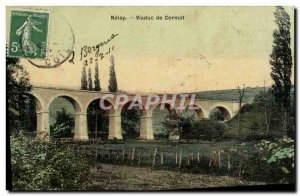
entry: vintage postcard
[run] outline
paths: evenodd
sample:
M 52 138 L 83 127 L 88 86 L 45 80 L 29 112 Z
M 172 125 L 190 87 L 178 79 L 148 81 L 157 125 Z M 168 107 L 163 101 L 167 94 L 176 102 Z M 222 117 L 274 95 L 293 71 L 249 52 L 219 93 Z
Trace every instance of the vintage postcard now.
M 6 11 L 6 41 L 7 157 L 7 189 L 14 191 L 165 191 L 224 190 L 278 190 L 295 191 L 295 135 L 296 131 L 295 114 L 295 66 L 294 62 L 295 42 L 295 8 L 286 6 L 252 7 L 206 7 L 196 6 L 176 7 L 84 6 L 45 6 L 39 7 L 7 6 Z

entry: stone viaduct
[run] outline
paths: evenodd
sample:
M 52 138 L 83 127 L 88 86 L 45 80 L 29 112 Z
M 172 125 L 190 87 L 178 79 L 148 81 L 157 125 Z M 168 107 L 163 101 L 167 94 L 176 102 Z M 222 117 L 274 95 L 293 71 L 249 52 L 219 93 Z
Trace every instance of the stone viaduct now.
M 68 89 L 49 87 L 36 87 L 38 86 L 32 88 L 31 94 L 34 98 L 36 104 L 37 124 L 37 137 L 41 139 L 50 134 L 49 119 L 49 109 L 52 102 L 59 97 L 63 97 L 71 102 L 75 109 L 75 129 L 74 139 L 79 140 L 88 140 L 87 115 L 87 109 L 90 103 L 91 103 L 95 100 L 99 100 L 107 94 L 107 92 L 92 91 Z M 195 99 L 193 106 L 197 108 L 195 111 L 199 118 L 209 118 L 209 114 L 213 109 L 218 108 L 225 114 L 225 120 L 228 120 L 238 113 L 239 103 L 234 101 L 209 100 Z M 121 120 L 121 111 L 123 107 L 126 107 L 127 103 L 132 102 L 135 95 L 133 94 L 127 94 L 129 98 L 127 102 L 117 109 L 112 108 L 109 112 L 109 128 L 108 139 L 122 139 Z M 164 103 L 159 103 L 147 109 L 143 109 L 140 121 L 140 134 L 139 139 L 146 140 L 153 140 L 152 119 L 152 111 L 157 107 Z M 114 104 L 116 98 L 105 98 L 105 104 Z M 142 95 L 142 103 L 138 103 L 144 108 L 147 95 Z M 189 97 L 184 104 L 187 107 L 189 103 Z M 179 113 L 184 110 L 175 110 Z M 176 100 L 176 106 L 180 103 Z M 117 95 L 122 93 L 116 93 Z

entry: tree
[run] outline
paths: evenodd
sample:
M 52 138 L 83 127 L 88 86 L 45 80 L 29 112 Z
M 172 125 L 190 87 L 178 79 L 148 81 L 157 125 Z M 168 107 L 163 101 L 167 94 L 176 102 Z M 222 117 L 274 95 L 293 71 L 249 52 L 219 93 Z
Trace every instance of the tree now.
M 25 115 L 22 114 L 25 112 L 24 106 L 27 98 L 27 93 L 31 91 L 32 85 L 31 87 L 30 81 L 28 77 L 28 74 L 20 64 L 19 65 L 20 62 L 18 58 L 14 58 L 6 57 L 6 85 L 7 93 L 6 91 L 7 101 L 7 112 L 9 123 L 8 128 L 10 132 L 13 130 L 19 129 L 22 122 L 20 121 L 20 117 Z
M 91 73 L 91 69 L 89 66 L 88 71 L 88 90 L 93 90 L 92 78 Z
M 121 112 L 121 125 L 123 132 L 124 133 L 125 133 L 127 138 L 137 138 L 139 134 L 140 128 L 140 122 L 141 112 L 138 107 L 134 107 L 131 109 L 123 109 Z
M 95 67 L 95 71 L 94 78 L 95 76 L 94 81 L 94 90 L 97 91 L 101 91 L 101 89 L 99 75 L 98 63 L 97 61 Z
M 194 125 L 195 121 L 195 116 L 193 115 L 180 115 L 179 118 L 178 126 L 179 126 L 181 131 L 180 132 L 180 137 L 183 139 L 187 139 L 187 142 L 190 139 L 194 138 L 198 138 L 195 135 L 195 130 L 196 130 Z M 174 121 L 174 125 L 175 125 L 173 129 L 176 128 L 176 125 Z M 174 119 L 173 117 L 173 120 L 176 119 L 176 115 Z
M 273 41 L 273 48 L 272 52 L 270 56 L 270 63 L 272 67 L 271 76 L 275 83 L 272 86 L 272 93 L 274 94 L 275 100 L 280 107 L 281 107 L 284 112 L 283 129 L 286 137 L 287 133 L 287 114 L 290 108 L 290 102 L 291 80 L 290 80 L 292 68 L 292 58 L 290 44 L 291 46 L 290 28 L 291 24 L 290 23 L 290 18 L 286 11 L 279 5 L 274 13 L 275 17 L 275 23 L 277 24 L 278 28 L 274 30 L 273 35 L 274 40 Z
M 7 91 L 6 92 L 7 108 L 6 112 L 8 123 L 7 127 L 8 135 L 7 133 L 8 144 L 7 153 L 9 157 L 11 154 L 10 135 L 16 130 L 20 128 L 21 121 L 20 117 L 24 114 L 24 105 L 26 98 L 26 93 L 30 91 L 32 87 L 28 78 L 28 74 L 19 63 L 20 62 L 18 58 L 14 58 L 6 57 L 6 87 Z M 7 176 L 8 187 L 12 185 L 11 177 Z M 8 167 L 12 166 L 11 158 L 8 161 Z
M 86 70 L 86 66 L 84 65 L 82 69 L 82 70 L 81 74 L 82 72 L 81 79 L 81 90 L 87 90 L 87 84 L 88 86 L 87 82 L 88 84 L 87 79 Z
M 264 87 L 264 90 L 260 91 L 256 94 L 253 102 L 262 110 L 263 110 L 264 116 L 264 120 L 266 128 L 266 133 L 269 134 L 271 122 L 271 115 L 275 113 L 277 105 L 276 106 L 275 98 L 271 90 L 267 90 L 267 92 Z
M 240 120 L 241 114 L 242 102 L 244 94 L 245 88 L 245 83 L 243 86 L 243 89 L 240 89 L 238 85 L 239 99 L 239 108 L 238 115 L 238 119 L 237 124 L 238 122 L 237 128 L 237 132 L 239 135 L 240 129 Z
M 117 82 L 115 70 L 114 66 L 115 68 L 114 56 L 112 55 L 110 60 L 111 64 L 110 69 L 110 73 L 109 84 L 108 88 L 109 92 L 117 92 L 118 88 L 117 86 Z
M 164 127 L 167 131 L 169 135 L 174 136 L 180 135 L 182 134 L 179 129 L 180 116 L 177 114 L 175 110 L 170 110 L 168 115 L 166 117 L 164 121 L 163 120 L 163 125 Z
M 209 118 L 210 119 L 214 121 L 223 121 L 225 120 L 224 113 L 220 110 L 222 109 L 217 108 L 213 109 L 210 113 Z
M 34 98 L 33 99 L 30 95 L 26 95 L 26 98 L 24 102 L 25 102 L 22 108 L 22 111 L 19 117 L 21 123 L 19 128 L 22 130 L 26 130 L 26 132 L 30 132 L 34 133 L 36 130 L 37 120 L 36 111 L 36 104 Z
M 71 137 L 72 133 L 72 130 L 75 124 L 74 120 L 73 115 L 67 112 L 65 108 L 62 108 L 61 111 L 58 111 L 56 117 L 56 121 L 54 125 L 50 127 L 51 134 L 53 137 L 58 138 L 67 137 Z

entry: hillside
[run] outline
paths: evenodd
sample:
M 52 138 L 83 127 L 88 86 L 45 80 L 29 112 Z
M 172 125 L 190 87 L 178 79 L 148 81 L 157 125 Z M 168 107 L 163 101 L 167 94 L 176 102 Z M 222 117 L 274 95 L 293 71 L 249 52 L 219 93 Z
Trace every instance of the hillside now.
M 227 90 L 206 91 L 197 93 L 196 98 L 202 99 L 217 100 L 237 101 L 239 100 L 239 93 L 237 89 L 229 89 Z M 243 102 L 248 103 L 252 103 L 255 96 L 259 91 L 263 90 L 263 87 L 258 87 L 254 88 L 246 88 L 244 93 Z M 269 88 L 271 87 L 267 87 L 267 89 Z
M 205 91 L 196 93 L 196 98 L 200 99 L 217 100 L 236 101 L 240 100 L 239 99 L 239 93 L 237 89 L 225 89 L 227 90 L 223 90 Z M 243 102 L 246 103 L 252 103 L 256 94 L 260 91 L 262 91 L 264 87 L 257 87 L 253 88 L 246 88 L 244 93 Z M 294 96 L 294 88 L 292 85 L 291 92 L 292 96 Z M 266 90 L 270 89 L 272 87 L 266 87 Z

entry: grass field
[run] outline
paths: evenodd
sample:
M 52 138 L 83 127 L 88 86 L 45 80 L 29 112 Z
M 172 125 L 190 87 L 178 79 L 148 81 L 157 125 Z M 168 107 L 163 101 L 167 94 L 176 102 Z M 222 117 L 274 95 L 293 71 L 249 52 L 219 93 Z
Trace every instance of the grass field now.
M 184 173 L 177 171 L 165 171 L 142 167 L 124 166 L 117 165 L 101 164 L 98 169 L 94 168 L 90 169 L 93 176 L 93 179 L 90 186 L 90 189 L 95 190 L 169 190 L 192 189 L 208 188 L 221 187 L 232 187 L 241 186 L 262 185 L 266 183 L 261 182 L 257 182 L 249 181 L 242 179 L 238 177 L 209 175 L 203 174 L 198 174 Z
M 98 163 L 102 163 L 120 165 L 126 165 L 142 167 L 150 167 L 164 170 L 165 171 L 182 171 L 205 174 L 216 173 L 227 175 L 240 176 L 241 164 L 244 156 L 252 156 L 256 153 L 256 149 L 252 143 L 240 144 L 232 141 L 218 142 L 206 142 L 202 141 L 198 143 L 173 143 L 154 141 L 118 141 L 114 142 L 108 142 L 100 144 L 79 144 L 72 148 L 80 154 L 86 155 Z M 235 151 L 229 151 L 229 149 L 238 149 Z
M 190 143 L 172 143 L 165 141 L 141 141 L 133 140 L 127 141 L 106 142 L 102 144 L 81 144 L 79 148 L 84 148 L 84 154 L 92 158 L 94 166 L 91 169 L 92 178 L 91 189 L 96 190 L 167 190 L 194 189 L 221 187 L 227 187 L 251 185 L 261 185 L 266 183 L 255 181 L 243 180 L 239 173 L 240 160 L 238 156 L 231 156 L 230 160 L 231 164 L 231 171 L 228 170 L 228 156 L 225 152 L 220 155 L 220 162 L 216 156 L 212 157 L 213 151 L 235 148 L 240 150 L 247 149 L 250 153 L 255 151 L 255 146 L 251 143 L 241 144 L 234 141 L 212 142 L 201 141 L 197 143 L 195 140 Z M 179 168 L 179 160 L 175 161 L 176 154 L 179 155 L 180 150 L 182 153 L 182 163 Z M 95 160 L 95 151 L 90 149 L 100 149 Z M 200 156 L 197 160 L 198 152 Z M 154 154 L 156 150 L 157 148 L 157 154 Z
M 218 149 L 224 150 L 232 148 L 241 149 L 241 148 L 246 149 L 250 152 L 256 152 L 254 145 L 251 143 L 244 143 L 243 145 L 234 141 L 224 141 L 220 142 L 206 141 L 201 141 L 197 142 L 196 140 L 190 140 L 189 143 L 173 143 L 168 141 L 162 140 L 161 141 L 157 140 L 152 141 L 132 140 L 128 141 L 121 141 L 111 142 L 107 141 L 100 144 L 93 144 L 83 145 L 80 147 L 93 148 L 99 148 L 117 150 L 124 150 L 128 151 L 134 148 L 138 150 L 148 150 L 152 151 L 156 148 L 160 151 L 162 150 L 168 152 L 178 152 L 181 150 L 186 153 L 195 153 L 199 152 L 202 154 L 210 154 L 214 150 L 220 150 Z

